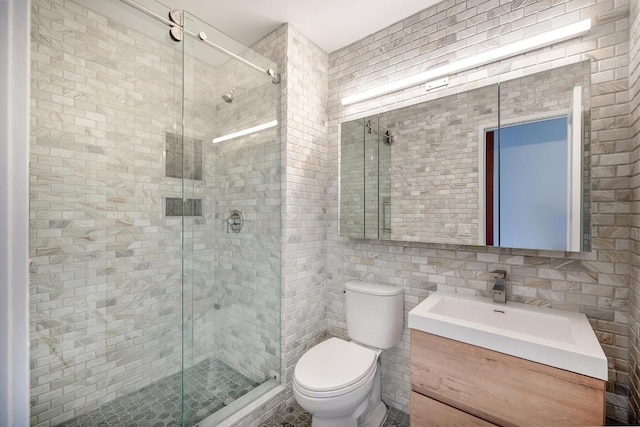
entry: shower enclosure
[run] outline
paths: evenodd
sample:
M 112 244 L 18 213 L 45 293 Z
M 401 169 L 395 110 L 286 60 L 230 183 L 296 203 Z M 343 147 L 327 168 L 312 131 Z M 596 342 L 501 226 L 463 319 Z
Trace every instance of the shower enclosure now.
M 234 41 L 187 12 L 175 11 L 153 0 L 32 0 L 32 92 L 30 220 L 31 288 L 31 424 L 40 426 L 139 425 L 214 425 L 280 382 L 280 209 L 279 78 L 276 66 L 264 57 Z

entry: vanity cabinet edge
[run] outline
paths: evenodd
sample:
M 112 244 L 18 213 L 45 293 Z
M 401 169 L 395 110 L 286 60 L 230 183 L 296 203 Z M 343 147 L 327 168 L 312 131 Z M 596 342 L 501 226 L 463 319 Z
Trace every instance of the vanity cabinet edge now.
M 605 381 L 556 368 L 442 337 L 411 329 L 411 391 L 417 393 L 496 425 L 544 425 L 565 426 L 604 425 L 605 415 Z M 411 417 L 421 409 L 414 407 L 412 396 Z M 420 426 L 440 425 L 427 423 L 414 424 Z

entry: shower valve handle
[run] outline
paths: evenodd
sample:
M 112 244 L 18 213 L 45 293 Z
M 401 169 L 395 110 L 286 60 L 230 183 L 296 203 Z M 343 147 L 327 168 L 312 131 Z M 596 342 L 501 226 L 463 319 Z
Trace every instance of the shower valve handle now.
M 241 212 L 237 210 L 233 210 L 230 215 L 225 221 L 227 234 L 231 231 L 236 233 L 240 232 L 244 224 L 244 221 Z

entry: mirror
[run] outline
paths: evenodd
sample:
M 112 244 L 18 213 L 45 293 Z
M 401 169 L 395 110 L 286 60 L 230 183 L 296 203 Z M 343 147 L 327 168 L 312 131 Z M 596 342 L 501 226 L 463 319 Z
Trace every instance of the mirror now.
M 341 127 L 342 142 L 340 166 L 340 177 L 342 182 L 340 204 L 340 225 L 341 235 L 346 237 L 378 239 L 380 233 L 385 233 L 385 225 L 390 217 L 389 191 L 384 191 L 390 186 L 390 177 L 388 173 L 381 174 L 380 170 L 390 170 L 390 139 L 378 136 L 386 131 L 379 128 L 377 116 L 373 116 L 343 123 Z
M 340 235 L 356 238 L 571 251 L 590 251 L 590 150 L 589 109 L 590 61 L 574 64 L 355 120 L 341 123 Z

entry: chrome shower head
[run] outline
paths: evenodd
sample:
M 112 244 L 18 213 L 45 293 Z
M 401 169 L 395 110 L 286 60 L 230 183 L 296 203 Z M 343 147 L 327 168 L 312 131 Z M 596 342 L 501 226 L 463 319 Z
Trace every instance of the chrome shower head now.
M 236 88 L 232 88 L 231 90 L 222 95 L 222 99 L 226 102 L 228 103 L 232 103 L 233 102 L 233 98 Z

